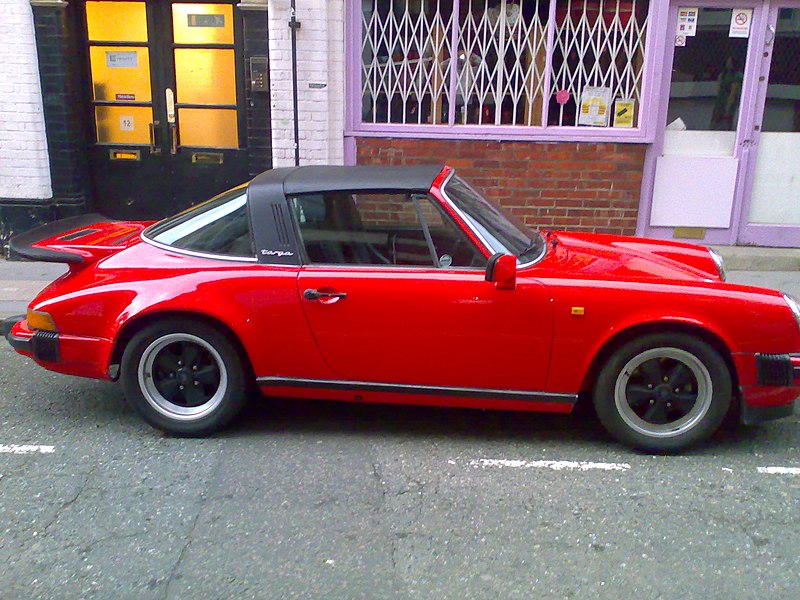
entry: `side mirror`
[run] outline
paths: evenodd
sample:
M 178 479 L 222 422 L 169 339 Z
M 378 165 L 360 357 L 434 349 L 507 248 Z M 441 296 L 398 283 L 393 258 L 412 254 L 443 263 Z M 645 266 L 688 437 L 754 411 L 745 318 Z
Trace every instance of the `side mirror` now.
M 485 280 L 495 283 L 496 288 L 502 290 L 514 290 L 516 285 L 517 260 L 515 256 L 501 253 L 497 253 L 488 259 Z

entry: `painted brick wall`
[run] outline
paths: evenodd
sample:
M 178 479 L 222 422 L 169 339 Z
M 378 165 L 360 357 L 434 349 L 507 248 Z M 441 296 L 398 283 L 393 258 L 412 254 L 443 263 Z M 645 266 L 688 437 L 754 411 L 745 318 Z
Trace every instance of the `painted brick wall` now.
M 646 145 L 561 142 L 557 143 L 497 142 L 481 141 L 362 138 L 357 141 L 357 163 L 397 165 L 446 162 L 490 198 L 495 200 L 533 227 L 632 235 L 636 227 Z
M 298 55 L 298 82 L 300 154 L 302 164 L 341 164 L 343 160 L 344 88 L 344 0 L 304 0 L 297 3 L 297 18 L 302 24 L 297 33 Z M 290 0 L 269 0 L 269 35 L 273 161 L 275 167 L 294 165 L 291 47 L 289 26 Z M 310 84 L 326 84 L 323 89 L 311 89 Z
M 3 33 L 3 57 L 0 63 L 0 198 L 50 198 L 52 194 L 35 39 L 32 14 L 29 0 L 0 0 L 0 21 Z

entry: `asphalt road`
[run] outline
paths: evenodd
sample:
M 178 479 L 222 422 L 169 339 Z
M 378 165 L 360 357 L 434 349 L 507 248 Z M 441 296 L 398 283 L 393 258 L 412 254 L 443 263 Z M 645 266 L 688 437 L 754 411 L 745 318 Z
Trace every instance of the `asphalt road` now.
M 51 374 L 15 354 L 5 343 L 0 344 L 0 598 L 525 598 L 800 598 L 800 422 L 797 417 L 754 428 L 721 431 L 711 442 L 682 457 L 655 457 L 633 453 L 613 443 L 592 419 L 543 415 L 254 399 L 241 420 L 231 430 L 208 440 L 168 438 L 142 423 L 124 401 L 118 385 Z M 797 294 L 800 273 L 763 275 L 767 280 Z

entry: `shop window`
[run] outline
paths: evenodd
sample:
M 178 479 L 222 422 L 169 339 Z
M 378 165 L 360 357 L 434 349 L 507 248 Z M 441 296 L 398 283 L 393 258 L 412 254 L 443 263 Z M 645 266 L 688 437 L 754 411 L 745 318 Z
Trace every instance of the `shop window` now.
M 648 0 L 362 0 L 361 77 L 363 124 L 548 126 L 637 127 L 644 69 L 644 53 L 649 7 Z

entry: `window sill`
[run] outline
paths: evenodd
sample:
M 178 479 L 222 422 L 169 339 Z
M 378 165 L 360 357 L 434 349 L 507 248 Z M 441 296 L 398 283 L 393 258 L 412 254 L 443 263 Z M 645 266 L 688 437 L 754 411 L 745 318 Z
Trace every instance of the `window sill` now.
M 428 139 L 458 139 L 500 141 L 561 142 L 580 142 L 595 143 L 600 142 L 617 143 L 648 144 L 654 142 L 653 135 L 640 128 L 625 129 L 609 127 L 557 127 L 539 128 L 520 126 L 448 125 L 364 124 L 360 124 L 351 129 L 345 130 L 344 137 L 382 137 Z

